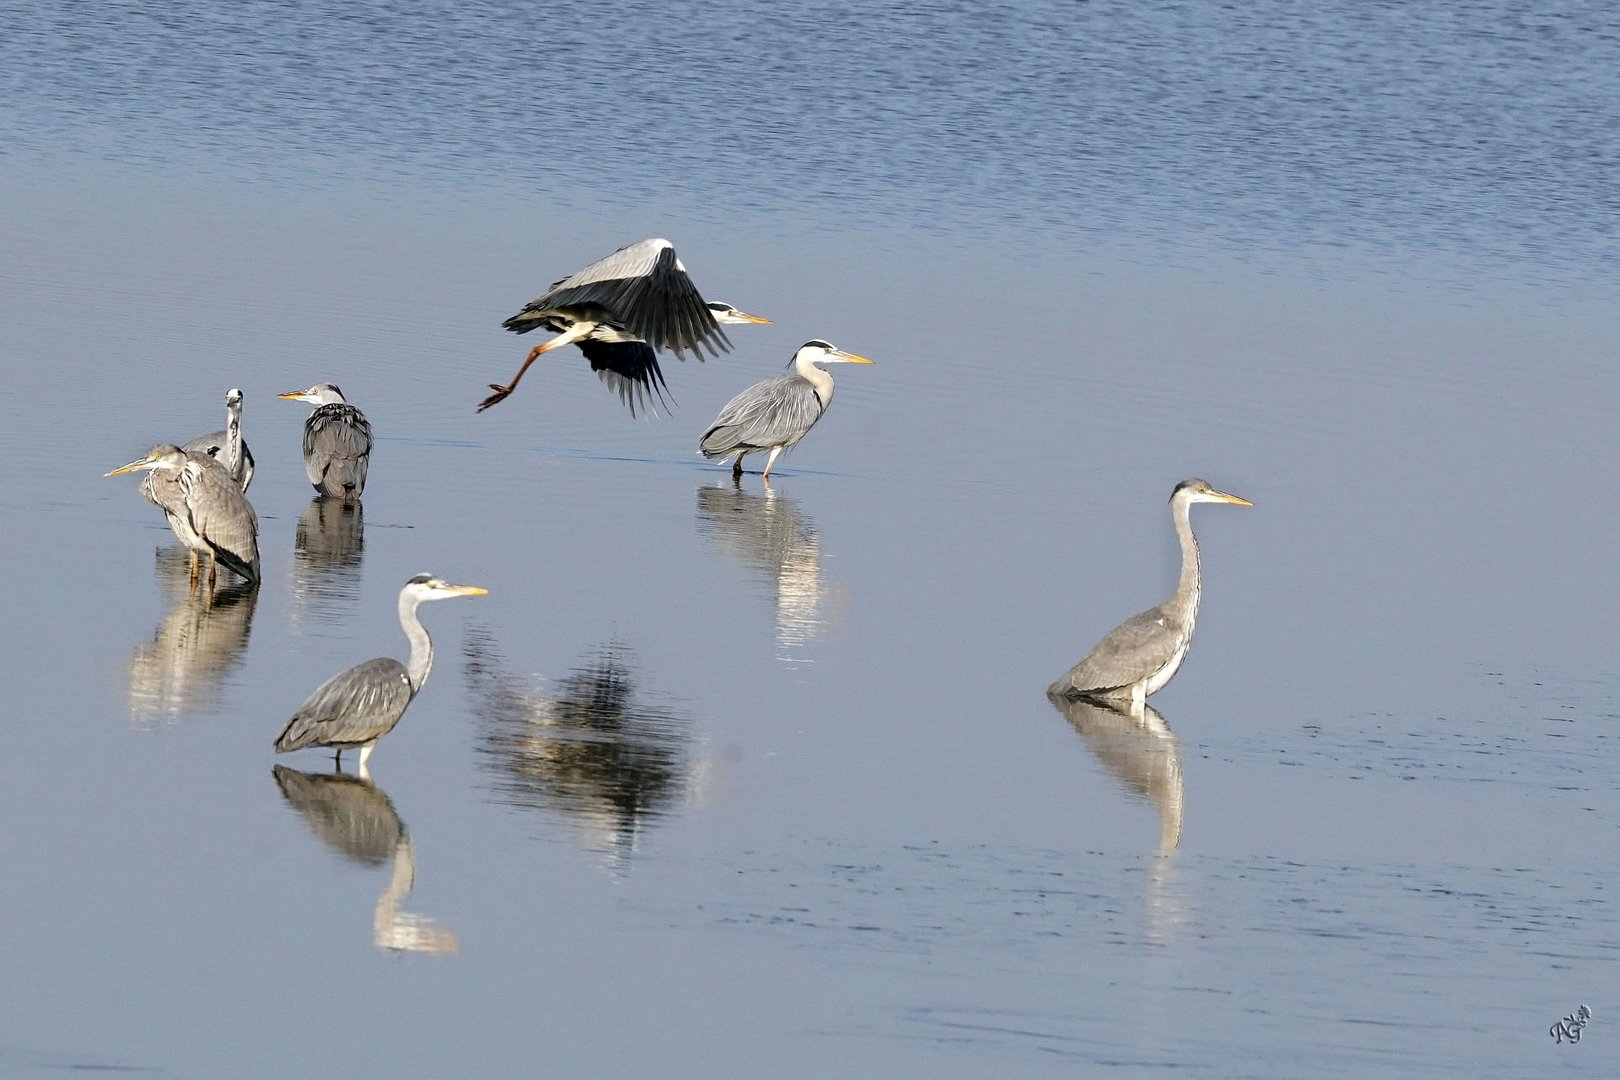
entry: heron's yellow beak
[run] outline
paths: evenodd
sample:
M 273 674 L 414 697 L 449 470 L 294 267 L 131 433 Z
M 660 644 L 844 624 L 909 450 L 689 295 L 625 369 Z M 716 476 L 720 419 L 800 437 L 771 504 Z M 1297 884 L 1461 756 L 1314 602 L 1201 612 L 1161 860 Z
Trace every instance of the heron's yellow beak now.
M 447 591 L 459 596 L 480 596 L 488 594 L 488 590 L 481 587 L 470 585 L 452 585 L 447 587 Z
M 1253 506 L 1254 504 L 1250 501 L 1241 497 L 1229 493 L 1218 491 L 1212 491 L 1211 493 L 1219 498 L 1223 501 L 1231 504 L 1245 506 Z
M 747 323 L 769 325 L 774 321 L 765 317 L 750 314 L 738 311 L 734 317 L 739 318 Z
M 305 395 L 305 391 L 298 391 L 279 394 L 276 396 L 281 399 L 286 399 L 299 400 L 303 399 Z
M 875 361 L 860 355 L 847 352 L 841 350 L 837 350 L 837 354 L 843 361 L 861 364 L 874 364 Z
M 104 477 L 110 477 L 124 474 L 141 469 L 152 464 L 153 460 L 150 456 L 147 456 L 104 474 Z

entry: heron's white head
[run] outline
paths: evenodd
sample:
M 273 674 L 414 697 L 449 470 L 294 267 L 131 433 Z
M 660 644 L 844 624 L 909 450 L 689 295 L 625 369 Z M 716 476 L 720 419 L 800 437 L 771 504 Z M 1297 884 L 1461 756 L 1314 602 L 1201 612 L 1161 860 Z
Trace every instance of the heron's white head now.
M 873 360 L 837 348 L 824 340 L 814 339 L 800 346 L 794 356 L 794 364 L 811 363 L 815 364 L 845 362 L 863 364 L 874 364 Z
M 228 408 L 240 408 L 243 401 L 243 392 L 238 388 L 231 388 L 227 393 L 225 400 Z
M 408 580 L 403 590 L 420 601 L 437 600 L 457 597 L 487 595 L 488 589 L 471 585 L 453 584 L 435 576 L 423 573 Z
M 173 444 L 157 444 L 143 457 L 105 474 L 109 477 L 140 470 L 163 470 L 180 471 L 186 466 L 188 458 L 185 452 Z
M 1203 479 L 1191 478 L 1178 483 L 1172 493 L 1171 500 L 1173 504 L 1179 501 L 1185 504 L 1200 503 L 1224 503 L 1245 506 L 1253 506 L 1249 500 L 1217 489 Z
M 278 398 L 302 401 L 318 406 L 329 404 L 344 404 L 346 400 L 342 392 L 334 383 L 317 383 L 306 390 L 289 392 L 278 395 Z
M 749 314 L 725 302 L 711 301 L 706 304 L 717 323 L 724 325 L 755 324 L 771 324 L 772 320 L 768 318 Z

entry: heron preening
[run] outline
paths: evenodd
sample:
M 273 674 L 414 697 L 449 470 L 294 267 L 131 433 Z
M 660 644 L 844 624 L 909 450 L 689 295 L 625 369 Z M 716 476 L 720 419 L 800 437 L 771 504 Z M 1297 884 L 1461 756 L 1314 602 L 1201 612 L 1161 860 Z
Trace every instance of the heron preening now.
M 307 477 L 319 494 L 351 502 L 358 501 L 363 493 L 373 441 L 371 425 L 359 409 L 347 403 L 342 391 L 333 383 L 318 383 L 305 390 L 279 394 L 279 398 L 306 402 L 316 406 L 305 422 L 302 445 Z
M 662 403 L 665 384 L 655 350 L 672 350 L 683 359 L 689 349 L 702 361 L 705 345 L 713 356 L 730 348 L 722 324 L 770 323 L 769 319 L 751 315 L 722 302 L 705 303 L 667 239 L 653 238 L 629 245 L 559 281 L 502 325 L 520 335 L 540 326 L 558 335 L 531 350 L 509 385 L 489 384 L 494 392 L 477 406 L 480 413 L 507 398 L 537 357 L 566 344 L 577 344 L 601 379 L 618 394 L 633 414 L 651 393 Z
M 208 585 L 214 586 L 218 564 L 256 584 L 260 578 L 260 561 L 257 543 L 258 521 L 250 503 L 220 461 L 201 451 L 188 452 L 172 444 L 157 444 L 144 456 L 104 475 L 113 476 L 139 470 L 161 473 L 172 481 L 155 483 L 149 496 L 163 508 L 172 531 L 191 552 L 191 578 L 194 582 L 200 574 L 199 555 L 209 556 Z
M 412 649 L 406 665 L 388 657 L 368 660 L 326 680 L 296 711 L 274 743 L 277 752 L 288 752 L 312 746 L 334 747 L 340 762 L 342 750 L 359 748 L 359 768 L 364 774 L 367 759 L 377 740 L 394 728 L 428 677 L 433 658 L 432 642 L 416 611 L 422 602 L 458 597 L 486 595 L 487 590 L 477 586 L 453 584 L 424 573 L 408 580 L 399 594 L 398 617 Z
M 818 338 L 798 347 L 788 371 L 753 385 L 730 400 L 700 440 L 699 451 L 708 459 L 723 459 L 735 453 L 732 474 L 741 476 L 743 458 L 752 451 L 770 450 L 763 473 L 766 480 L 777 456 L 800 441 L 828 409 L 833 398 L 834 380 L 819 364 L 846 362 L 871 365 L 875 361 L 839 349 Z
M 1190 524 L 1190 507 L 1196 503 L 1224 503 L 1251 507 L 1249 500 L 1218 490 L 1202 479 L 1186 479 L 1176 485 L 1169 501 L 1182 552 L 1182 566 L 1176 593 L 1164 603 L 1131 617 L 1106 635 L 1084 658 L 1048 688 L 1049 696 L 1111 700 L 1128 699 L 1134 707 L 1165 686 L 1181 666 L 1192 640 L 1201 592 L 1199 549 Z

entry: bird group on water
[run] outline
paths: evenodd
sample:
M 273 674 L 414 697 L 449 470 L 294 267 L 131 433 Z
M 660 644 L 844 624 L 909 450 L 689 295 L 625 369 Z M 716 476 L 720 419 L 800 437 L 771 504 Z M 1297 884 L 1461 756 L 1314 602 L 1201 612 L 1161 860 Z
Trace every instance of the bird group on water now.
M 559 281 L 502 324 L 517 334 L 541 327 L 557 335 L 531 349 L 509 384 L 493 384 L 478 413 L 506 400 L 538 357 L 572 343 L 633 413 L 663 399 L 667 386 L 656 353 L 703 356 L 731 349 L 723 326 L 770 323 L 726 303 L 704 301 L 667 239 L 648 239 L 625 247 Z M 203 580 L 202 559 L 207 558 L 206 586 L 210 597 L 221 567 L 256 587 L 261 580 L 257 517 L 246 496 L 255 463 L 241 434 L 242 391 L 227 392 L 227 428 L 178 445 L 160 442 L 144 456 L 105 475 L 146 471 L 140 492 L 163 511 L 174 534 L 189 551 L 192 588 Z M 1047 689 L 1054 701 L 1089 700 L 1139 715 L 1147 697 L 1163 688 L 1181 666 L 1192 640 L 1201 590 L 1199 551 L 1189 518 L 1193 503 L 1253 504 L 1197 478 L 1176 484 L 1169 501 L 1182 555 L 1180 578 L 1173 597 L 1128 619 L 1102 638 L 1079 662 Z M 378 657 L 328 678 L 295 712 L 273 744 L 279 753 L 317 746 L 357 752 L 361 774 L 377 741 L 396 726 L 429 674 L 433 657 L 432 642 L 416 611 L 422 602 L 486 594 L 488 590 L 420 573 L 406 582 L 399 595 L 398 616 L 411 648 L 407 663 Z M 794 447 L 823 416 L 834 397 L 834 380 L 822 364 L 875 362 L 815 338 L 797 348 L 787 371 L 750 386 L 728 402 L 699 440 L 699 451 L 707 460 L 730 461 L 736 478 L 748 453 L 768 452 L 762 476 L 766 484 L 779 454 Z M 373 438 L 370 422 L 333 383 L 320 383 L 278 396 L 316 406 L 305 422 L 302 445 L 306 475 L 320 498 L 358 504 L 365 487 Z

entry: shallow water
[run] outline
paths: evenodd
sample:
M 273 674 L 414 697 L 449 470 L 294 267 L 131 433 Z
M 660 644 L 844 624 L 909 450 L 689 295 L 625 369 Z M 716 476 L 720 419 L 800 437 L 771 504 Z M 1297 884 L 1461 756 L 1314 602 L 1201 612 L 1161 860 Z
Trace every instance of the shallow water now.
M 1620 516 L 1608 479 L 1616 408 L 1611 14 L 1482 4 L 1368 6 L 1349 14 L 1100 4 L 773 17 L 750 5 L 600 10 L 530 33 L 531 10 L 355 8 L 307 23 L 262 6 L 73 20 L 42 4 L 1 41 L 0 358 L 6 368 L 0 510 L 10 583 L 0 894 L 0 1072 L 103 1068 L 181 1075 L 519 1075 L 1031 1075 L 1200 1069 L 1215 1075 L 1611 1075 L 1619 926 L 1612 896 L 1620 709 L 1611 544 Z M 547 358 L 498 409 L 473 410 L 530 346 L 498 324 L 554 278 L 643 235 L 670 235 L 702 290 L 777 321 L 733 330 L 729 355 L 665 366 L 676 408 L 634 421 L 575 355 Z M 198 605 L 163 521 L 113 469 L 157 441 L 217 429 L 229 386 L 245 390 L 266 581 Z M 1181 476 L 1201 475 L 1257 505 L 1197 509 L 1207 592 L 1189 662 L 1141 720 L 1048 704 L 1041 691 L 1101 634 L 1173 587 L 1176 552 L 1164 499 Z M 326 675 L 372 655 L 404 655 L 393 598 L 422 569 L 492 591 L 423 611 L 438 657 L 422 697 L 372 757 L 372 786 L 330 778 L 330 757 L 270 751 L 284 719 Z M 765 487 L 697 457 L 696 438 L 722 404 L 817 336 L 878 361 L 839 369 L 836 405 Z M 330 377 L 371 417 L 379 439 L 361 512 L 312 503 L 297 451 L 305 408 L 272 395 Z M 1554 1045 L 1547 1026 L 1585 1002 L 1595 1013 L 1579 1045 Z M 659 49 L 661 78 L 621 79 L 614 57 Z M 577 113 L 601 118 L 590 156 L 560 152 Z

